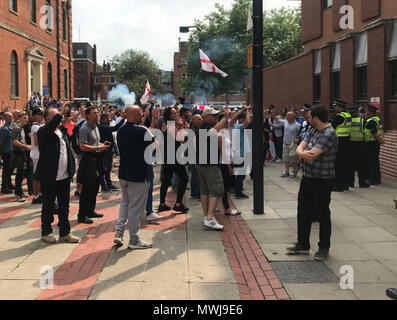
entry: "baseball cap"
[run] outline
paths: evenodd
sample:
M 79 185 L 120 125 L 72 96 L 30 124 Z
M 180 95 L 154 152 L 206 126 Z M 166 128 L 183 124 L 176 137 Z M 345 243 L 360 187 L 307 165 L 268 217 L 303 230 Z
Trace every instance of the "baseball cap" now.
M 218 111 L 213 108 L 209 107 L 210 108 L 206 108 L 203 112 L 202 116 L 205 117 L 209 115 L 218 115 L 219 113 L 219 111 Z

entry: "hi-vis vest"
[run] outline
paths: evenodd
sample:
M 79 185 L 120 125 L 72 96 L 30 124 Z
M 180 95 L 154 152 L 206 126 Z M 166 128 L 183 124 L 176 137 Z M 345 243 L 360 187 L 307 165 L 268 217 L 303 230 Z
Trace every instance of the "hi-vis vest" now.
M 350 114 L 346 112 L 342 112 L 337 115 L 340 115 L 345 119 L 343 123 L 336 128 L 336 135 L 339 137 L 349 137 L 350 135 L 350 128 L 352 119 Z
M 362 142 L 365 140 L 364 129 L 364 119 L 360 117 L 353 117 L 352 120 L 350 130 L 350 141 L 357 142 Z
M 377 116 L 373 116 L 367 120 L 367 123 L 371 121 L 375 121 L 377 125 L 378 133 L 380 139 L 382 140 L 383 138 L 383 126 L 381 122 L 381 119 Z M 366 129 L 366 127 L 364 131 L 365 133 L 365 141 L 368 142 L 372 142 L 377 141 L 374 136 L 374 134 L 372 134 L 370 129 Z

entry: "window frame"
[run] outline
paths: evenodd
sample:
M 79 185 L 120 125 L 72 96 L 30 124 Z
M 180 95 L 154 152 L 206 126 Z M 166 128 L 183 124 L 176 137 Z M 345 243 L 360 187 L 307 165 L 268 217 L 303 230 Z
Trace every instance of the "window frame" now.
M 387 65 L 388 71 L 388 99 L 391 101 L 397 101 L 397 56 L 396 58 L 390 59 L 387 61 L 388 67 Z M 393 85 L 394 83 L 395 93 L 393 93 Z M 395 77 L 393 77 L 393 70 L 394 68 L 394 73 Z
M 318 104 L 321 103 L 321 74 L 314 74 L 313 79 L 313 100 L 314 104 Z
M 68 87 L 68 70 L 66 69 L 64 69 L 64 98 L 67 99 L 68 99 L 68 94 L 69 96 L 68 90 L 69 92 Z
M 356 103 L 367 103 L 368 101 L 368 69 L 367 64 L 363 65 L 359 65 L 355 66 L 354 71 L 354 87 L 355 99 Z M 363 84 L 362 80 L 362 73 L 361 73 L 364 68 L 365 68 L 365 80 L 366 78 L 365 85 L 365 95 L 363 95 L 363 89 L 361 85 Z
M 53 96 L 53 92 L 52 87 L 53 87 L 52 76 L 52 66 L 51 62 L 48 62 L 47 67 L 47 92 L 49 97 L 51 97 Z
M 36 0 L 30 0 L 30 22 L 36 25 L 37 25 L 37 4 Z
M 341 98 L 340 93 L 341 86 L 340 85 L 340 71 L 338 70 L 331 72 L 331 98 L 332 100 L 339 99 Z
M 19 83 L 18 60 L 18 56 L 17 52 L 14 50 L 11 52 L 10 67 L 11 95 L 12 99 L 13 98 L 19 97 Z
M 18 4 L 17 0 L 10 0 L 9 3 L 9 8 L 10 12 L 14 13 L 18 13 Z
M 322 0 L 322 9 L 323 11 L 328 9 L 332 7 L 333 7 L 333 0 Z M 331 3 L 329 4 L 328 2 L 330 1 Z

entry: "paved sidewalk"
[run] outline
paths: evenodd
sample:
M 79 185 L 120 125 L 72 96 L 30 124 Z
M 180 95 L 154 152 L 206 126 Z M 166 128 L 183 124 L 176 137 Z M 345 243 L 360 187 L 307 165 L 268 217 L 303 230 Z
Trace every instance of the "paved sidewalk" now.
M 285 247 L 296 240 L 296 211 L 299 180 L 279 178 L 282 168 L 278 163 L 265 168 L 266 215 L 256 217 L 252 212 L 252 199 L 235 201 L 243 215 L 239 217 L 225 217 L 221 212 L 217 217 L 226 227 L 225 233 L 203 230 L 200 201 L 187 199 L 189 215 L 177 215 L 173 212 L 166 213 L 161 221 L 152 225 L 142 221 L 141 235 L 144 240 L 153 242 L 153 248 L 145 251 L 129 251 L 125 245 L 117 249 L 112 246 L 121 195 L 115 193 L 98 194 L 98 211 L 105 215 L 91 226 L 77 225 L 78 200 L 72 197 L 70 218 L 72 225 L 72 232 L 83 239 L 79 244 L 62 244 L 48 245 L 40 242 L 40 206 L 33 206 L 29 200 L 24 204 L 16 203 L 12 197 L 0 196 L 0 299 L 136 299 L 224 300 L 323 299 L 385 299 L 385 288 L 397 286 L 397 211 L 393 209 L 393 200 L 397 190 L 397 181 L 385 179 L 384 185 L 368 190 L 355 190 L 342 194 L 333 194 L 332 208 L 333 222 L 332 246 L 329 260 L 324 263 L 312 262 L 312 256 L 294 257 L 285 255 Z M 351 265 L 355 273 L 355 290 L 341 290 L 339 284 L 341 265 Z M 54 268 L 54 288 L 45 290 L 40 289 L 40 269 L 44 264 Z M 312 235 L 312 249 L 316 249 L 319 228 L 314 224 Z M 159 181 L 155 185 L 154 207 L 159 204 Z M 248 178 L 245 183 L 246 193 L 252 196 L 252 183 Z M 171 205 L 175 199 L 175 193 L 169 192 L 167 200 Z M 124 240 L 128 243 L 128 230 Z

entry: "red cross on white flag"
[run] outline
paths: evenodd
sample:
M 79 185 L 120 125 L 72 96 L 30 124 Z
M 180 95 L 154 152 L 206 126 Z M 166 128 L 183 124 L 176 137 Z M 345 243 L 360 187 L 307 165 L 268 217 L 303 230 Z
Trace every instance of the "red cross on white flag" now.
M 150 96 L 150 85 L 148 81 L 147 82 L 144 95 L 142 97 L 140 100 L 140 101 L 142 105 L 147 103 L 148 100 Z
M 226 77 L 229 75 L 227 74 L 215 66 L 214 64 L 204 52 L 200 49 L 199 48 L 202 70 L 204 71 L 212 73 L 219 73 L 222 77 Z

